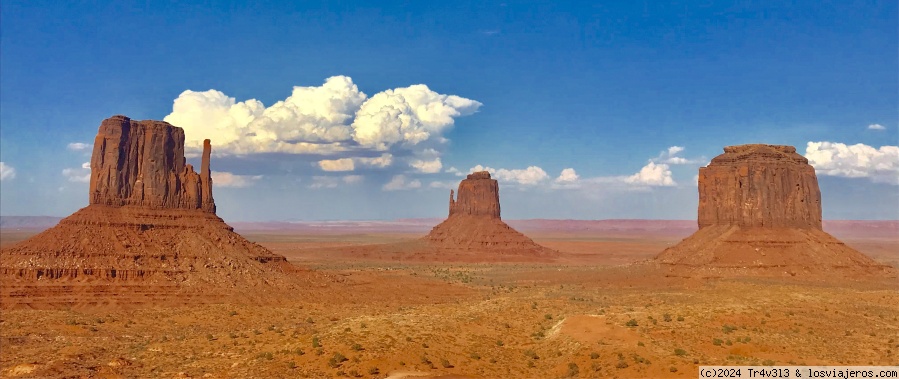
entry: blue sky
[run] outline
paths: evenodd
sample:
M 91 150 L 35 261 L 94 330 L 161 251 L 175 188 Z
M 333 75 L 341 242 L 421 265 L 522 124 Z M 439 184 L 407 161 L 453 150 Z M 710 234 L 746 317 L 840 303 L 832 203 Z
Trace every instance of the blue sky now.
M 212 138 L 218 213 L 227 220 L 383 219 L 445 216 L 448 189 L 476 166 L 487 167 L 500 179 L 504 218 L 634 218 L 693 219 L 696 213 L 695 172 L 728 145 L 755 142 L 793 145 L 816 165 L 823 195 L 825 219 L 899 219 L 899 80 L 897 3 L 893 0 L 820 3 L 689 1 L 668 5 L 650 1 L 607 4 L 520 2 L 378 2 L 274 2 L 254 4 L 206 1 L 201 5 L 151 1 L 103 3 L 84 2 L 4 1 L 0 29 L 0 215 L 66 215 L 86 205 L 89 150 L 99 122 L 118 113 L 137 119 L 165 119 L 185 128 L 188 141 Z

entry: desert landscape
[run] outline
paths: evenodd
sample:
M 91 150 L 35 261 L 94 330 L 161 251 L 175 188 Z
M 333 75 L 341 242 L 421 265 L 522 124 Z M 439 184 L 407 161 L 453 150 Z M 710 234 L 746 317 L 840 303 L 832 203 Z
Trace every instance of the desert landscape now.
M 899 1 L 786 2 L 782 1 L 453 1 L 89 1 L 1 0 L 0 30 L 0 378 L 294 378 L 455 379 L 696 378 L 709 366 L 885 366 L 899 370 L 899 8 Z
M 321 279 L 293 296 L 277 297 L 258 304 L 243 302 L 129 309 L 100 304 L 53 310 L 3 310 L 2 315 L 2 370 L 5 377 L 368 377 L 520 378 L 569 377 L 696 377 L 696 365 L 778 364 L 897 365 L 899 336 L 897 280 L 801 280 L 774 278 L 706 279 L 663 278 L 629 264 L 650 259 L 681 238 L 647 230 L 657 223 L 649 222 L 634 228 L 626 222 L 617 230 L 582 232 L 561 229 L 529 232 L 535 242 L 561 252 L 560 263 L 526 263 L 394 262 L 376 257 L 347 260 L 322 251 L 328 249 L 412 240 L 424 233 L 243 231 L 245 237 L 287 258 L 289 262 L 321 274 Z M 832 229 L 824 228 L 877 261 L 899 266 L 899 242 L 896 222 L 840 223 Z M 4 247 L 34 232 L 3 232 Z
M 899 347 L 899 222 L 822 222 L 820 194 L 813 169 L 792 147 L 765 145 L 730 146 L 699 173 L 699 222 L 635 220 L 521 220 L 508 224 L 501 219 L 499 185 L 486 170 L 469 174 L 450 195 L 448 219 L 386 222 L 278 223 L 242 223 L 239 235 L 215 215 L 210 168 L 210 142 L 205 140 L 200 173 L 184 163 L 183 131 L 164 122 L 136 121 L 118 115 L 102 122 L 94 145 L 89 206 L 41 231 L 48 219 L 6 218 L 2 235 L 0 316 L 0 368 L 5 377 L 353 377 L 392 378 L 694 377 L 698 365 L 897 365 Z

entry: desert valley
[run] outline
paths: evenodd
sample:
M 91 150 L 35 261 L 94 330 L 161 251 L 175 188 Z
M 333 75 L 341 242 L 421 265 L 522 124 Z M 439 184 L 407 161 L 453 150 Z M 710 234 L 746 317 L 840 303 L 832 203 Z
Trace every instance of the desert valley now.
M 822 201 L 814 168 L 791 146 L 753 144 L 728 147 L 699 172 L 699 220 L 503 220 L 498 181 L 487 171 L 469 173 L 450 194 L 447 218 L 368 222 L 226 223 L 216 215 L 210 158 L 215 141 L 205 140 L 199 172 L 185 162 L 184 130 L 161 121 L 137 121 L 117 115 L 102 122 L 93 145 L 88 206 L 63 219 L 4 218 L 0 261 L 0 375 L 7 377 L 179 377 L 208 378 L 252 377 L 483 378 L 695 377 L 698 365 L 899 365 L 899 221 L 822 221 Z

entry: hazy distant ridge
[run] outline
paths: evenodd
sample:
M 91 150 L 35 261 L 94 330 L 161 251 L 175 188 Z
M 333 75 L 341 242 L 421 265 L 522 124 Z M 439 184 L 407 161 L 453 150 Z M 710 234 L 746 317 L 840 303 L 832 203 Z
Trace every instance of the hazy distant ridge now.
M 655 235 L 688 235 L 698 228 L 695 220 L 650 220 L 632 219 L 584 220 L 524 219 L 506 221 L 510 226 L 523 232 L 595 233 L 626 234 L 636 234 L 649 233 Z M 329 233 L 337 234 L 348 233 L 426 233 L 443 219 L 436 218 L 356 221 L 279 221 L 257 222 L 229 222 L 239 232 L 258 232 Z M 839 237 L 865 236 L 870 237 L 899 238 L 899 220 L 824 220 L 824 230 Z M 57 224 L 62 218 L 49 216 L 0 216 L 0 229 L 9 230 L 32 230 L 37 231 L 49 228 Z

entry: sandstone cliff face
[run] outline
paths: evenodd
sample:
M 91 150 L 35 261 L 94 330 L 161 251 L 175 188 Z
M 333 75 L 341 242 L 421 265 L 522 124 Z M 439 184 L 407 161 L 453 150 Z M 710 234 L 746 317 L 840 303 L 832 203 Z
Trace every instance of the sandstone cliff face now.
M 699 198 L 698 223 L 700 228 L 715 225 L 732 225 L 754 227 L 788 227 L 821 229 L 822 212 L 821 197 L 814 169 L 792 146 L 752 144 L 725 147 L 725 153 L 714 158 L 709 165 L 699 169 Z
M 114 116 L 103 121 L 96 136 L 91 163 L 91 175 L 89 195 L 89 203 L 114 206 L 133 205 L 159 209 L 200 209 L 207 212 L 215 213 L 209 158 L 212 149 L 209 140 L 205 140 L 200 174 L 196 173 L 191 165 L 186 164 L 184 156 L 184 130 L 164 122 L 148 120 L 144 121 L 135 121 L 123 116 Z
M 184 159 L 184 133 L 182 129 L 160 121 L 133 121 L 121 115 L 103 121 L 96 138 L 91 163 L 90 204 L 61 221 L 54 227 L 0 252 L 0 307 L 54 308 L 91 304 L 150 304 L 212 301 L 217 297 L 249 291 L 251 297 L 260 286 L 265 293 L 275 289 L 296 288 L 298 278 L 292 275 L 297 269 L 283 257 L 243 238 L 215 214 L 210 166 L 211 145 L 208 139 L 204 143 L 200 173 L 196 172 Z
M 821 197 L 814 169 L 792 146 L 752 144 L 725 147 L 725 153 L 714 158 L 708 166 L 699 169 L 699 182 L 698 231 L 657 256 L 655 261 L 668 267 L 674 276 L 801 276 L 814 279 L 822 275 L 845 276 L 895 275 L 895 270 L 880 264 L 848 246 L 823 231 Z
M 499 219 L 500 215 L 499 190 L 497 181 L 491 177 L 488 171 L 482 171 L 467 175 L 466 179 L 462 180 L 458 188 L 458 199 L 454 201 L 452 189 L 450 195 L 449 216 L 459 215 L 480 216 Z

